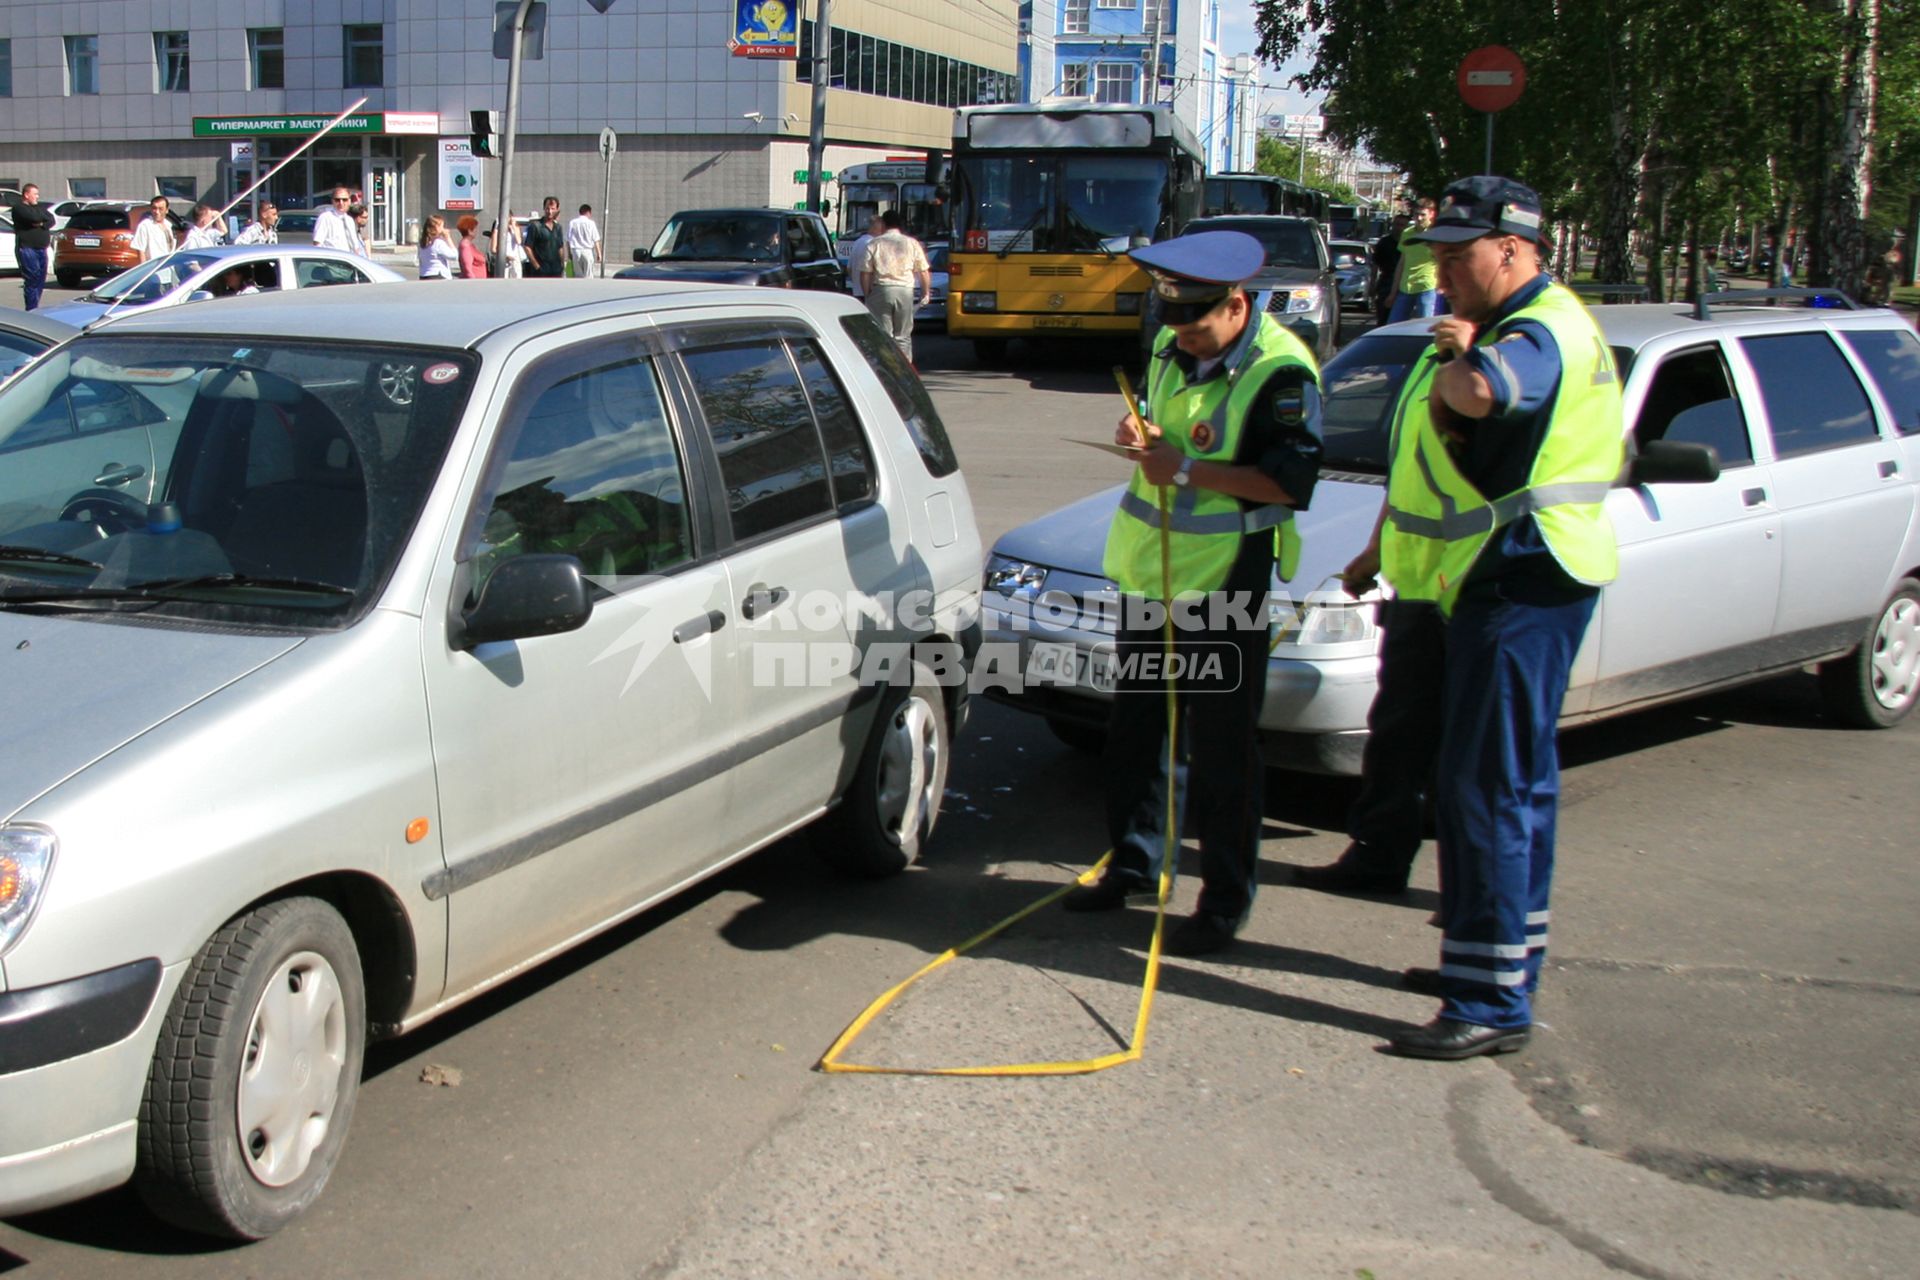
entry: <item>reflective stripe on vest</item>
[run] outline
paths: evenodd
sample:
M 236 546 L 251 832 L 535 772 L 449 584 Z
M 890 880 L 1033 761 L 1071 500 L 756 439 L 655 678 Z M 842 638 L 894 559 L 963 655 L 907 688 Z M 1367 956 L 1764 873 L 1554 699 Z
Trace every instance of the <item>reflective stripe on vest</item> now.
M 1552 416 L 1525 486 L 1490 502 L 1458 469 L 1426 406 L 1438 364 L 1428 355 L 1409 376 L 1396 409 L 1392 433 L 1387 520 L 1382 539 L 1382 572 L 1402 598 L 1437 601 L 1448 612 L 1482 549 L 1496 530 L 1524 516 L 1534 516 L 1550 552 L 1572 579 L 1592 586 L 1611 581 L 1617 570 L 1617 551 L 1603 503 L 1619 471 L 1623 454 L 1621 401 L 1618 375 L 1596 325 L 1574 294 L 1552 283 L 1504 324 L 1530 319 L 1548 329 L 1559 351 L 1563 372 L 1548 412 Z M 1475 345 L 1490 345 L 1505 336 L 1502 326 L 1480 334 Z
M 1248 413 L 1270 377 L 1284 367 L 1299 366 L 1317 381 L 1317 367 L 1309 350 L 1293 335 L 1264 312 L 1254 312 L 1252 335 L 1226 373 L 1191 386 L 1173 360 L 1159 358 L 1175 338 L 1170 328 L 1157 337 L 1149 374 L 1148 417 L 1162 430 L 1164 440 L 1194 458 L 1233 466 Z M 1276 556 L 1282 577 L 1290 577 L 1298 561 L 1299 539 L 1289 507 L 1271 503 L 1248 511 L 1237 498 L 1195 485 L 1167 489 L 1171 586 L 1175 596 L 1214 590 L 1223 586 L 1247 536 L 1275 530 Z M 1159 487 L 1150 484 L 1136 466 L 1109 531 L 1103 564 L 1105 573 L 1127 594 L 1161 596 Z

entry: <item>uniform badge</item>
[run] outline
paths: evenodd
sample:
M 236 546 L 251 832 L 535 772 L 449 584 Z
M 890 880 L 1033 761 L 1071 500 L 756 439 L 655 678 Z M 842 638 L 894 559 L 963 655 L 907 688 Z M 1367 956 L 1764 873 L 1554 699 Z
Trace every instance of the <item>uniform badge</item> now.
M 1209 423 L 1201 422 L 1195 424 L 1192 429 L 1190 438 L 1195 449 L 1202 452 L 1210 451 L 1214 443 L 1214 432 Z

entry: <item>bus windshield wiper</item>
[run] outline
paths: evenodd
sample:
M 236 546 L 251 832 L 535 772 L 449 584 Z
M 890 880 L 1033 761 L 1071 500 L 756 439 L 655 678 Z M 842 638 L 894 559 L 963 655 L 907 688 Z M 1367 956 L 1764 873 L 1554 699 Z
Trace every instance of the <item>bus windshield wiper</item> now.
M 998 251 L 997 257 L 1001 260 L 1005 260 L 1018 242 L 1020 238 L 1030 232 L 1047 211 L 1045 204 L 1037 208 L 1029 218 L 1016 232 L 1010 241 Z
M 1119 255 L 1105 243 L 1105 237 L 1101 236 L 1098 230 L 1088 223 L 1069 206 L 1064 212 L 1069 226 L 1075 230 L 1085 232 L 1093 242 L 1091 247 L 1096 248 L 1105 253 L 1109 261 L 1115 260 Z

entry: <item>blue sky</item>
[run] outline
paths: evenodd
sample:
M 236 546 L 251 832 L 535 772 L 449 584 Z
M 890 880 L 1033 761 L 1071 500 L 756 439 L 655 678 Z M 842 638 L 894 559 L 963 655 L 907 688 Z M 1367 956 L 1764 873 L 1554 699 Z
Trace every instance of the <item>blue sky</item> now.
M 1220 49 L 1224 58 L 1253 51 L 1257 43 L 1252 0 L 1221 0 L 1220 23 Z M 1262 65 L 1262 81 L 1267 87 L 1263 94 L 1263 113 L 1299 113 L 1318 105 L 1316 100 L 1308 98 L 1285 86 L 1285 82 L 1292 74 L 1305 69 L 1306 59 L 1299 59 L 1282 70 Z

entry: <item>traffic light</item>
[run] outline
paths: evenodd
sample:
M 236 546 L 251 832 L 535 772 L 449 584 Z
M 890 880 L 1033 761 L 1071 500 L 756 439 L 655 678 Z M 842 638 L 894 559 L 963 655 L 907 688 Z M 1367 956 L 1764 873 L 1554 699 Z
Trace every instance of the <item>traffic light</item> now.
M 470 139 L 471 153 L 477 157 L 498 157 L 499 151 L 500 113 L 492 110 L 472 110 L 470 114 L 472 131 Z

